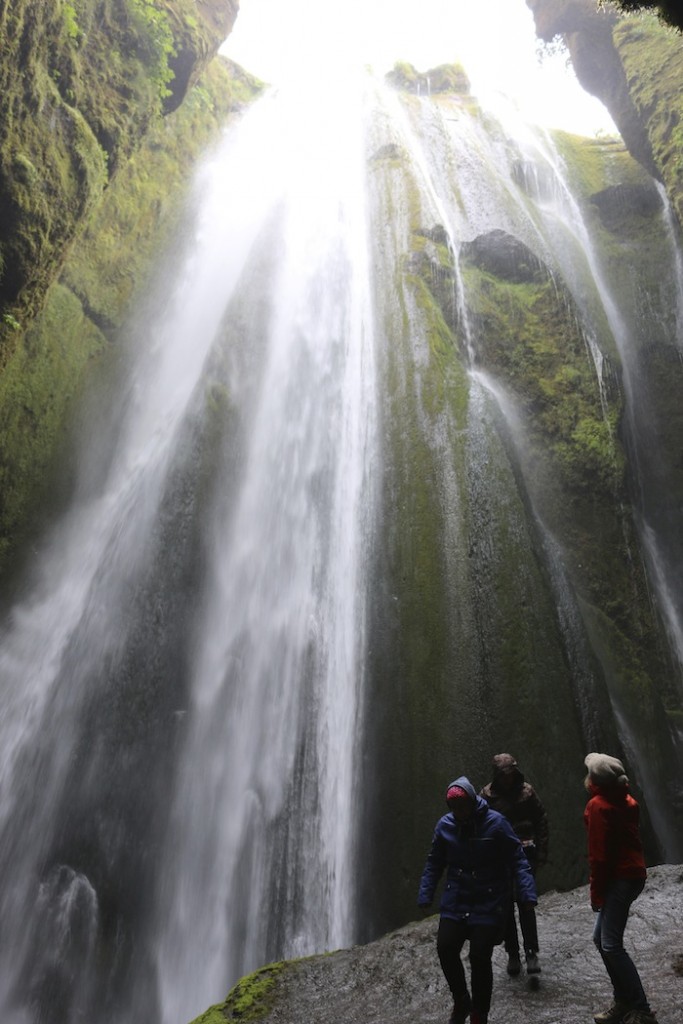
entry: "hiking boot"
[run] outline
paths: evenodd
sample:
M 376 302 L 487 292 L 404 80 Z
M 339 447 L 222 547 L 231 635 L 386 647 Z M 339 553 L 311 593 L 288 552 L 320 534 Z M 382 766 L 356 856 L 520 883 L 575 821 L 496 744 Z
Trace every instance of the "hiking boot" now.
M 618 1002 L 614 1002 L 607 1010 L 600 1013 L 595 1013 L 594 1018 L 595 1024 L 622 1024 L 629 1010 L 628 1005 Z
M 533 952 L 531 952 L 526 955 L 526 970 L 528 975 L 541 973 L 541 968 L 539 964 L 537 954 Z
M 515 977 L 519 975 L 521 971 L 521 962 L 518 954 L 510 954 L 508 958 L 507 970 L 508 976 Z
M 656 1015 L 652 1012 L 639 1009 L 631 1009 L 623 1018 L 623 1024 L 657 1024 Z
M 459 1008 L 458 1006 L 454 1005 L 448 1024 L 467 1024 L 470 1013 L 469 1005 L 467 1008 Z

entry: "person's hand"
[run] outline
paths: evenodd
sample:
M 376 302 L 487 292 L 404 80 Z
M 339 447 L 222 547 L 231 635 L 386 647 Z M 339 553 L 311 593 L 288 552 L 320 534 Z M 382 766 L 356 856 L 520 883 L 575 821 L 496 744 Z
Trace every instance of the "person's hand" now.
M 602 908 L 602 906 L 594 903 L 591 903 L 591 908 L 594 913 L 598 913 Z

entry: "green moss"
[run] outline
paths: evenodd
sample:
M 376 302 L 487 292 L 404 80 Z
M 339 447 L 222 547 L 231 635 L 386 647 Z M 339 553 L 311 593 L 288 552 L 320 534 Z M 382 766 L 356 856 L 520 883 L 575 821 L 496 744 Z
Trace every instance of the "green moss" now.
M 82 30 L 79 25 L 75 8 L 71 3 L 67 2 L 63 4 L 63 13 L 64 29 L 69 39 L 78 42 L 83 35 Z
M 139 154 L 126 161 L 95 207 L 90 220 L 66 262 L 59 283 L 47 293 L 44 310 L 24 336 L 21 327 L 22 310 L 4 311 L 0 328 L 12 342 L 3 349 L 7 365 L 0 377 L 0 431 L 4 439 L 0 460 L 0 571 L 23 540 L 37 525 L 50 502 L 46 483 L 51 465 L 60 448 L 73 402 L 93 359 L 106 350 L 102 330 L 112 339 L 136 295 L 143 289 L 179 217 L 190 173 L 198 156 L 230 114 L 262 88 L 258 82 L 230 62 L 216 60 L 179 110 L 156 124 Z M 74 131 L 83 130 L 83 164 L 90 160 L 89 179 L 107 174 L 104 153 L 93 140 L 77 111 L 71 111 Z M 27 183 L 34 182 L 32 163 L 26 157 L 18 161 Z
M 616 24 L 613 35 L 627 78 L 632 99 L 646 126 L 654 158 L 679 219 L 683 223 L 683 75 L 680 34 L 665 28 L 655 17 L 643 17 L 635 19 L 623 19 Z
M 36 508 L 45 512 L 55 497 L 51 466 L 66 435 L 67 414 L 92 360 L 103 349 L 104 341 L 99 331 L 87 320 L 79 303 L 67 289 L 57 285 L 52 290 L 45 312 L 26 334 L 22 335 L 9 362 L 0 378 L 0 431 L 3 441 L 0 457 L 0 571 L 5 567 L 9 557 L 36 524 Z
M 192 1024 L 225 1024 L 226 1018 L 223 1005 L 216 1005 L 209 1008 L 192 1022 Z
M 240 1021 L 247 1022 L 261 1020 L 267 1015 L 272 1007 L 277 991 L 277 980 L 287 965 L 282 962 L 268 965 L 241 979 L 231 990 L 223 1004 L 211 1007 L 191 1024 L 222 1024 L 226 1021 Z
M 95 321 L 110 330 L 119 325 L 126 310 L 157 260 L 180 215 L 190 172 L 196 160 L 232 111 L 239 110 L 246 99 L 253 99 L 261 89 L 261 83 L 230 62 L 218 60 L 211 64 L 198 86 L 191 91 L 182 107 L 152 127 L 142 148 L 122 166 L 94 213 L 65 266 L 62 279 L 83 301 Z
M 102 331 L 112 338 L 136 294 L 143 289 L 177 221 L 195 161 L 229 115 L 260 90 L 260 84 L 230 62 L 214 61 L 198 88 L 191 91 L 185 104 L 154 127 L 140 153 L 124 163 L 97 205 L 86 228 L 66 262 L 59 283 L 47 293 L 44 310 L 24 336 L 19 318 L 20 310 L 3 312 L 1 329 L 12 342 L 4 347 L 6 366 L 0 377 L 0 432 L 4 438 L 0 460 L 0 570 L 43 515 L 49 497 L 45 484 L 51 464 L 60 448 L 73 402 L 93 358 L 106 351 Z M 84 159 L 92 159 L 91 175 L 105 175 L 105 160 L 97 143 Z M 32 181 L 32 164 L 26 159 L 18 161 L 27 180 Z M 74 131 L 83 120 L 74 110 Z
M 136 49 L 143 57 L 148 67 L 151 80 L 162 100 L 171 95 L 171 91 L 168 87 L 175 75 L 169 64 L 170 58 L 177 55 L 171 24 L 167 11 L 155 0 L 125 0 L 129 10 L 135 38 Z M 187 17 L 185 21 L 188 26 L 197 25 L 196 19 Z
M 638 733 L 642 754 L 648 748 L 646 755 L 651 768 L 660 765 L 666 752 L 656 738 L 667 731 L 667 717 L 659 700 L 653 697 L 653 680 L 648 668 L 648 650 L 652 644 L 648 616 L 623 618 L 613 603 L 602 606 L 583 602 L 582 615 L 590 634 L 593 647 L 599 657 L 607 680 L 613 705 L 626 720 L 639 723 Z
M 206 4 L 199 9 L 193 0 L 60 0 L 46 5 L 27 0 L 17 0 L 3 15 L 0 70 L 0 218 L 3 224 L 3 257 L 0 278 L 0 312 L 9 311 L 23 322 L 39 311 L 42 300 L 82 222 L 119 167 L 136 148 L 149 125 L 180 103 L 198 72 L 226 35 L 237 5 Z M 0 367 L 9 358 L 15 338 L 0 331 Z
M 624 184 L 642 184 L 648 182 L 649 178 L 637 162 L 633 159 L 620 138 L 615 137 L 587 138 L 556 130 L 553 135 L 556 145 L 563 159 L 572 193 L 581 200 L 587 201 L 591 196 L 611 185 Z
M 642 565 L 634 562 L 629 553 L 637 548 L 634 523 L 629 514 L 625 456 L 620 441 L 621 396 L 615 388 L 609 388 L 607 407 L 599 389 L 595 369 L 578 327 L 580 321 L 569 298 L 555 282 L 520 285 L 500 280 L 471 266 L 463 271 L 479 358 L 515 401 L 523 427 L 522 460 L 534 507 L 551 534 L 562 538 L 563 558 L 573 589 L 582 601 L 583 613 L 613 701 L 630 720 L 638 720 L 640 703 L 652 719 L 662 714 L 668 683 L 660 681 L 660 654 L 657 644 L 657 632 Z M 500 624 L 510 671 L 518 680 L 529 655 L 529 648 Z M 643 729 L 642 736 L 658 734 L 654 724 L 652 730 Z
M 600 493 L 607 504 L 623 485 L 624 463 L 623 453 L 615 440 L 616 409 L 606 418 L 594 367 L 580 333 L 568 296 L 559 302 L 555 283 L 549 280 L 542 284 L 517 284 L 501 281 L 470 266 L 464 272 L 472 321 L 475 325 L 483 363 L 513 390 L 530 425 L 530 435 L 539 452 L 554 461 L 563 487 L 575 494 L 587 490 L 595 497 Z

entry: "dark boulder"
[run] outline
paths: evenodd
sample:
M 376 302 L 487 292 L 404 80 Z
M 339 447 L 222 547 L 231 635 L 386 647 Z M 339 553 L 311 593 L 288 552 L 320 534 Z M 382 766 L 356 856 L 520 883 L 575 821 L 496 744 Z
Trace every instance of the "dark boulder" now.
M 515 283 L 540 283 L 549 277 L 549 271 L 545 264 L 521 241 L 503 230 L 497 229 L 477 237 L 473 241 L 463 244 L 461 251 L 462 258 L 476 267 L 501 279 Z

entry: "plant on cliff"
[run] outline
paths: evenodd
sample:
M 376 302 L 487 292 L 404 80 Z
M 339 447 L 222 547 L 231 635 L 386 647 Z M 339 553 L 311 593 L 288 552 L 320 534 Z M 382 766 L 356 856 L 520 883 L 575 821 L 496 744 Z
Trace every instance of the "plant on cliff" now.
M 173 35 L 167 13 L 153 0 L 127 0 L 138 51 L 148 65 L 152 81 L 157 88 L 159 97 L 163 99 L 171 94 L 169 87 L 174 75 L 168 60 L 176 54 Z
M 70 3 L 65 3 L 63 9 L 63 16 L 64 26 L 68 37 L 76 42 L 82 37 L 83 33 L 78 23 L 76 12 L 74 6 Z

